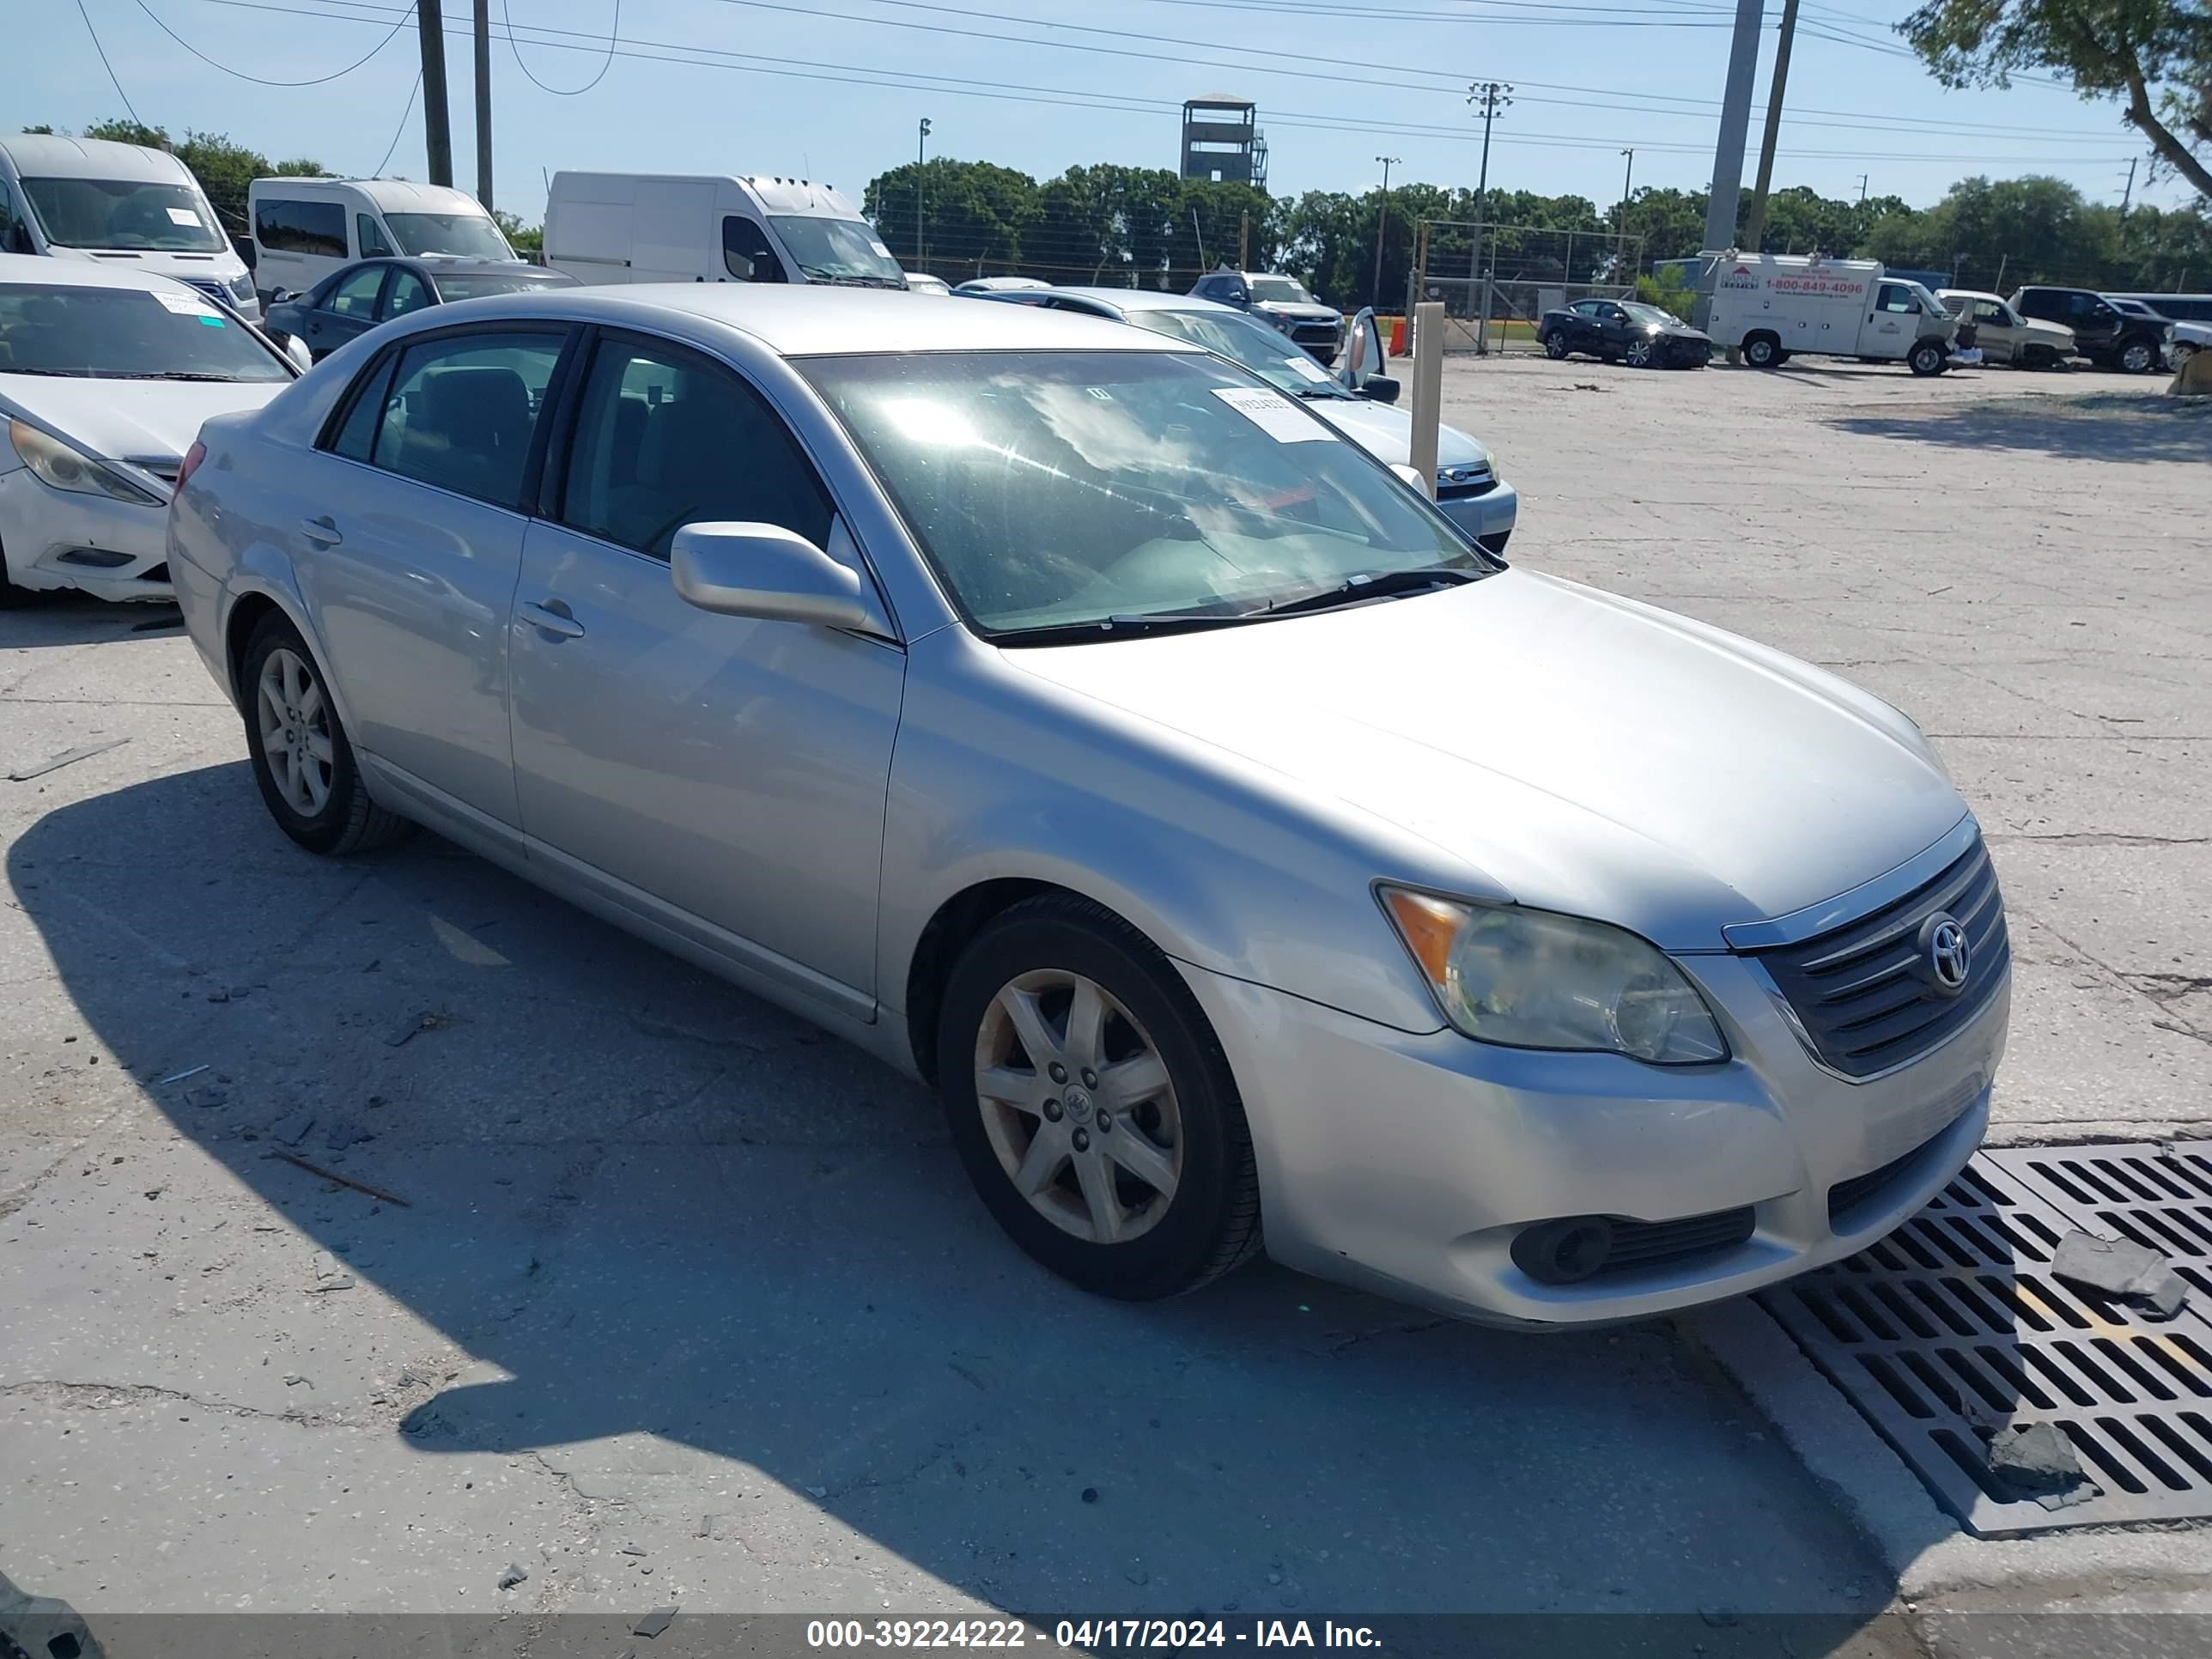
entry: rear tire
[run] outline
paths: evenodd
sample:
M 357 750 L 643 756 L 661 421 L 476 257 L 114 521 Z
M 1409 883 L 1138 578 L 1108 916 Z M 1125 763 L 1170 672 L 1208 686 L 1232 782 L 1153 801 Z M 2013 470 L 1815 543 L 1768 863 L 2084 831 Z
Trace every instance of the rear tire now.
M 319 666 L 295 627 L 283 614 L 271 612 L 257 625 L 246 647 L 240 688 L 250 762 L 264 804 L 284 833 L 306 849 L 326 856 L 341 856 L 387 844 L 411 832 L 415 825 L 372 801 Z
M 1782 350 L 1778 337 L 1762 332 L 1746 337 L 1741 348 L 1744 362 L 1750 366 L 1760 369 L 1777 368 L 1786 360 L 1786 354 Z
M 1194 1289 L 1257 1254 L 1261 1243 L 1258 1182 L 1249 1131 L 1228 1062 L 1200 1008 L 1171 963 L 1149 940 L 1103 908 L 1064 893 L 1024 900 L 988 923 L 961 954 L 945 986 L 936 1048 L 939 1089 L 952 1140 L 978 1195 L 1013 1241 L 1041 1264 L 1091 1292 L 1127 1300 L 1158 1299 Z

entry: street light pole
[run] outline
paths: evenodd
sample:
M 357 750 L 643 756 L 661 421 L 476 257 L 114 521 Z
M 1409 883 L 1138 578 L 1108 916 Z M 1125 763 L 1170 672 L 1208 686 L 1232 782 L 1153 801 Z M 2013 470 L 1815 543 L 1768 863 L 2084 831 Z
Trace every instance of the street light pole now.
M 917 149 L 915 269 L 922 270 L 926 256 L 924 178 L 926 143 L 932 131 L 932 121 L 925 117 L 919 120 Z
M 1482 307 L 1477 326 L 1477 351 L 1486 350 L 1489 303 L 1488 289 L 1482 278 L 1482 223 L 1486 196 L 1487 166 L 1492 123 L 1512 101 L 1512 85 L 1494 81 L 1471 84 L 1468 101 L 1479 106 L 1483 115 L 1484 132 L 1476 203 L 1470 272 Z
M 1799 0 L 1784 0 L 1764 123 L 1761 148 L 1751 209 L 1742 239 L 1747 252 L 1759 253 L 1763 240 L 1771 178 L 1799 9 Z
M 1381 208 L 1378 222 L 1374 278 L 1370 304 L 1380 303 L 1385 236 L 1389 204 L 1389 176 L 1391 167 L 1401 161 L 1402 158 L 1389 156 L 1374 157 L 1383 167 Z
M 1617 274 L 1626 265 L 1627 216 L 1632 192 L 1632 171 L 1635 151 L 1632 147 L 1624 149 L 1620 152 L 1626 160 L 1620 219 L 1620 247 L 1616 260 Z

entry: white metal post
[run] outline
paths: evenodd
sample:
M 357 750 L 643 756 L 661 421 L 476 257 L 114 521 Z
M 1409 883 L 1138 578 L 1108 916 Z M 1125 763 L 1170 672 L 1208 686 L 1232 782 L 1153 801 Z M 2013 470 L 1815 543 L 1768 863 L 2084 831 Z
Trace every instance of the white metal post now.
M 1419 302 L 1414 309 L 1413 350 L 1413 366 L 1410 411 L 1411 423 L 1409 465 L 1419 475 L 1421 485 L 1432 500 L 1435 495 L 1440 419 L 1441 376 L 1446 307 L 1441 301 Z

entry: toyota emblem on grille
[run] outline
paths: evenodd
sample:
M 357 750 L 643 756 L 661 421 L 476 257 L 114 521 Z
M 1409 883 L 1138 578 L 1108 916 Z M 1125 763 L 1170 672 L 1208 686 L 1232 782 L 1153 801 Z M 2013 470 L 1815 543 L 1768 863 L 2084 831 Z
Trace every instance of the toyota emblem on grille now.
M 1934 988 L 1944 995 L 1955 995 L 1964 989 L 1971 973 L 1972 945 L 1962 925 L 1950 915 L 1938 913 L 1925 924 L 1921 935 L 1921 945 Z

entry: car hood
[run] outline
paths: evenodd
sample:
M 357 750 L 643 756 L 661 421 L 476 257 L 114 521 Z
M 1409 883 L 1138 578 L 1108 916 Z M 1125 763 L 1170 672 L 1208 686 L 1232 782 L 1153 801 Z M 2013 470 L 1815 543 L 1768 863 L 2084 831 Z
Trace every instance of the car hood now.
M 1378 459 L 1389 465 L 1403 465 L 1410 459 L 1412 420 L 1407 410 L 1362 398 L 1305 398 L 1306 406 Z M 1437 460 L 1440 469 L 1490 463 L 1487 448 L 1472 436 L 1449 426 L 1439 425 Z
M 194 440 L 203 422 L 212 416 L 263 407 L 290 382 L 233 383 L 79 379 L 0 374 L 0 406 L 52 429 L 79 447 L 105 459 L 179 458 Z
M 2023 319 L 2023 331 L 2027 336 L 2054 344 L 2071 345 L 2074 339 L 2073 331 L 2069 327 L 2039 319 Z
M 1833 676 L 1721 630 L 1562 580 L 1516 568 L 1454 589 L 1308 617 L 1114 643 L 1006 651 L 1012 665 L 1271 769 L 1314 808 L 1418 836 L 1445 856 L 1425 860 L 1459 890 L 1617 922 L 1672 950 L 1721 950 L 1723 926 L 1783 915 L 1834 896 L 1902 863 L 1950 831 L 1966 810 L 1916 728 L 1896 710 Z M 1377 868 L 1376 877 L 1422 879 L 1422 871 Z
M 1341 323 L 1341 314 L 1330 306 L 1316 303 L 1273 301 L 1256 301 L 1253 307 L 1254 310 L 1273 315 L 1303 320 L 1323 320 Z
M 1709 341 L 1709 337 L 1704 331 L 1685 324 L 1673 324 L 1662 325 L 1648 325 L 1648 331 L 1655 335 L 1677 338 Z

